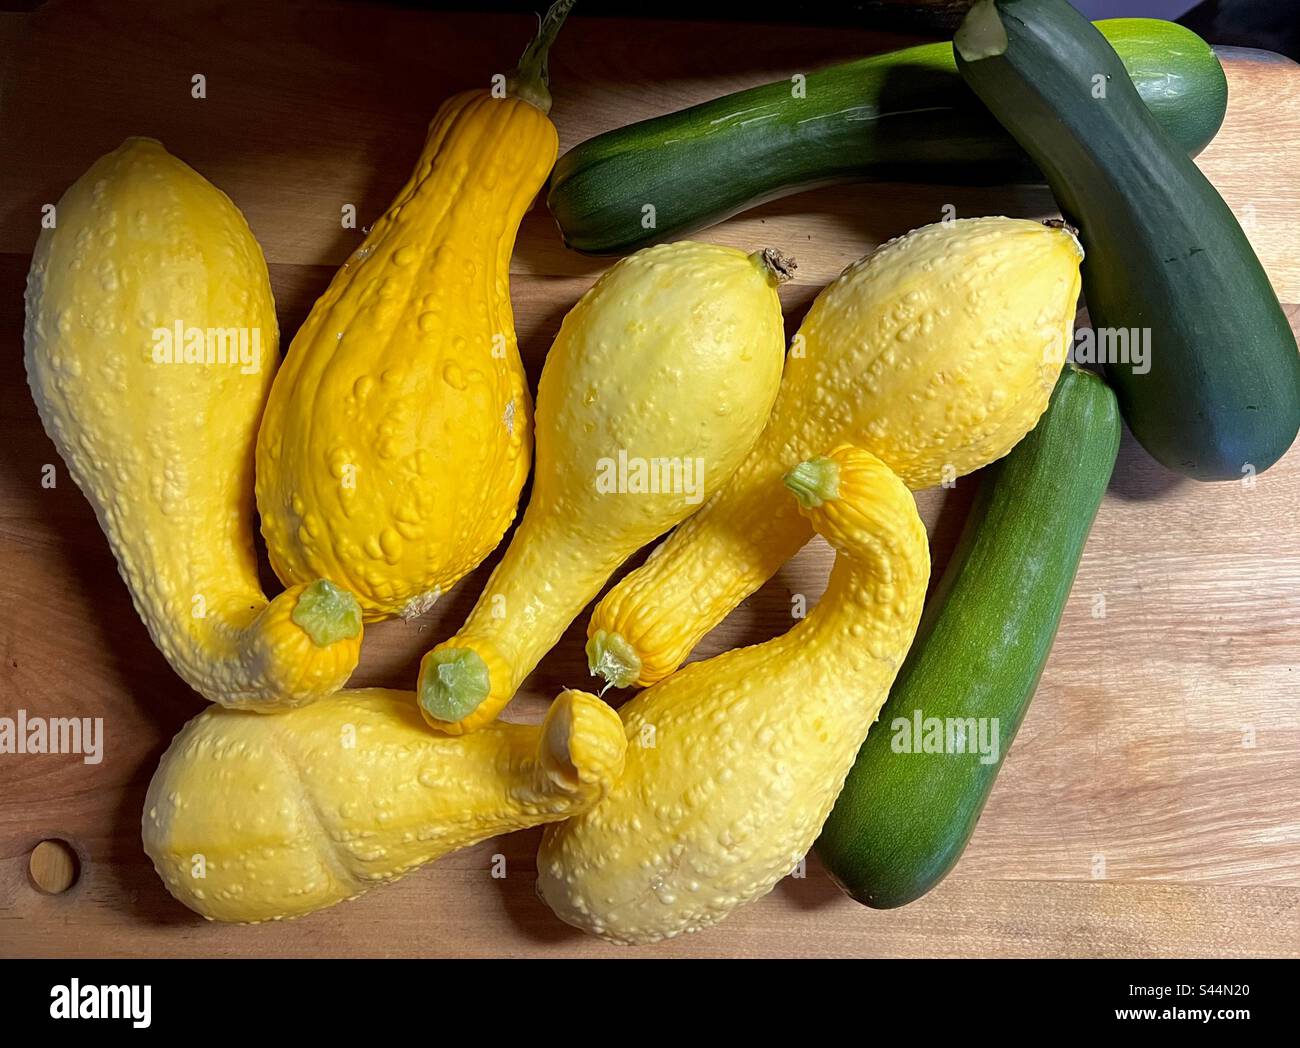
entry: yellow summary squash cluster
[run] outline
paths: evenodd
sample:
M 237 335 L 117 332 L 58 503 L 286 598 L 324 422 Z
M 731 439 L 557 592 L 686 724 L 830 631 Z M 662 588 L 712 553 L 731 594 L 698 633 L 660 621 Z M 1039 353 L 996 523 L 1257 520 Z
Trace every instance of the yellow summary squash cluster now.
M 788 277 L 789 262 L 770 250 L 749 255 L 731 248 L 685 242 L 648 248 L 619 262 L 568 312 L 546 359 L 538 390 L 537 461 L 530 504 L 519 528 L 462 629 L 423 658 L 418 689 L 422 709 L 432 725 L 447 732 L 472 731 L 490 722 L 568 625 L 628 557 L 681 522 L 720 489 L 759 435 L 781 381 L 784 338 L 777 284 Z M 659 484 L 633 485 L 617 474 L 625 461 L 655 470 Z
M 621 580 L 598 605 L 588 626 L 590 670 L 615 686 L 654 684 L 671 674 L 710 630 L 777 571 L 812 535 L 812 524 L 785 498 L 780 479 L 799 461 L 846 440 L 876 454 L 914 490 L 954 481 L 1002 457 L 1029 432 L 1045 409 L 1067 354 L 1080 284 L 1081 247 L 1073 233 L 1059 225 L 996 217 L 940 222 L 895 240 L 850 266 L 817 297 L 796 336 L 775 407 L 761 438 L 720 493 L 664 542 L 644 565 Z
M 357 661 L 364 620 L 418 616 L 495 547 L 513 518 L 534 444 L 531 402 L 514 338 L 508 263 L 519 223 L 557 155 L 545 84 L 546 51 L 570 3 L 553 7 L 504 93 L 468 91 L 441 107 L 411 179 L 316 303 L 277 375 L 277 328 L 265 261 L 238 209 L 218 190 L 152 140 L 133 139 L 95 164 L 60 201 L 58 227 L 41 235 L 28 282 L 26 352 L 31 388 L 49 433 L 96 512 L 149 633 L 185 681 L 215 703 L 183 728 L 163 757 L 145 799 L 143 842 L 169 892 L 211 920 L 250 922 L 299 916 L 357 895 L 451 851 L 506 831 L 550 822 L 539 857 L 540 893 L 562 919 L 615 942 L 649 942 L 704 927 L 770 890 L 810 849 L 913 640 L 929 575 L 928 543 L 910 491 L 969 473 L 1004 455 L 1039 419 L 1065 357 L 1079 285 L 1080 246 L 1068 229 L 999 217 L 926 226 L 851 266 L 818 296 L 786 360 L 778 287 L 794 268 L 781 254 L 684 242 L 640 250 L 608 270 L 565 316 L 538 384 L 535 482 L 524 519 L 462 628 L 423 657 L 416 691 L 341 690 Z M 700 638 L 817 532 L 837 551 L 826 595 L 809 616 L 780 638 L 677 669 Z M 630 555 L 672 530 L 670 537 L 598 605 L 588 632 L 591 671 L 610 685 L 652 684 L 616 713 L 597 696 L 567 689 L 537 727 L 495 719 L 530 671 Z M 259 590 L 252 531 L 254 491 L 272 566 L 287 589 L 269 602 Z M 628 482 L 629 469 L 666 470 L 652 483 Z

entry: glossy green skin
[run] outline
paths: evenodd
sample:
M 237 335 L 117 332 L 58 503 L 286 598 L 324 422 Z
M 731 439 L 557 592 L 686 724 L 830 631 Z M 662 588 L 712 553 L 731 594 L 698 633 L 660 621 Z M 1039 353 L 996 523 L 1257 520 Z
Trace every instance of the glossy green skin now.
M 867 180 L 966 185 L 1042 181 L 1042 174 L 962 83 L 948 43 L 918 46 L 808 73 L 804 99 L 793 98 L 791 80 L 779 81 L 605 133 L 575 147 L 560 158 L 552 175 L 548 203 L 569 247 L 591 254 L 624 253 L 710 225 L 760 202 L 824 183 Z M 1194 155 L 1213 139 L 1226 111 L 1227 86 L 1221 65 L 1209 46 L 1189 30 L 1168 22 L 1148 19 L 1116 19 L 1098 23 L 1117 48 L 1147 104 L 1185 150 Z M 644 205 L 655 205 L 655 227 L 642 227 Z
M 1095 328 L 1150 329 L 1149 371 L 1141 375 L 1128 363 L 1106 367 L 1130 430 L 1149 453 L 1166 467 L 1200 480 L 1234 480 L 1266 470 L 1289 449 L 1300 427 L 1300 361 L 1295 338 L 1267 275 L 1231 210 L 1182 148 L 1150 115 L 1107 40 L 1064 0 L 1009 0 L 996 6 L 1009 39 L 1004 54 L 970 62 L 956 57 L 963 78 L 1043 170 L 1066 219 L 1078 227 L 1085 252 L 1083 287 Z M 1105 100 L 1094 98 L 1094 75 L 1107 76 Z
M 817 843 L 817 853 L 838 883 L 858 901 L 876 908 L 898 907 L 927 893 L 954 867 L 970 838 L 1042 674 L 1088 536 L 1116 460 L 1122 426 L 1115 397 L 1098 375 L 1067 366 L 1038 425 L 1006 457 L 983 471 L 980 489 L 952 558 L 923 615 L 917 636 L 878 720 L 865 741 Z M 918 709 L 926 717 L 998 718 L 999 761 L 984 765 L 979 754 L 894 753 L 894 718 L 911 720 Z

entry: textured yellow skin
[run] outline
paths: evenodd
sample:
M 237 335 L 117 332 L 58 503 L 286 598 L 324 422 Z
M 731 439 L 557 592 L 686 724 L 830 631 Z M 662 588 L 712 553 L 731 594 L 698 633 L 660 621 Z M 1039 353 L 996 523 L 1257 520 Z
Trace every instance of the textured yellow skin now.
M 450 852 L 498 834 L 563 819 L 599 801 L 622 770 L 625 742 L 619 718 L 605 703 L 578 694 L 553 704 L 543 726 L 500 723 L 472 736 L 454 738 L 427 731 L 408 692 L 368 689 L 342 691 L 309 707 L 270 717 L 211 708 L 186 724 L 164 755 L 148 790 L 142 824 L 144 847 L 169 890 L 182 903 L 211 920 L 252 923 L 302 915 L 353 897 Z
M 840 468 L 839 496 L 806 513 L 812 524 L 838 552 L 827 590 L 809 616 L 780 638 L 690 665 L 632 699 L 620 712 L 629 739 L 625 772 L 607 798 L 586 814 L 547 830 L 539 856 L 539 891 L 557 915 L 570 924 L 615 942 L 644 944 L 714 924 L 739 906 L 767 893 L 810 849 L 879 710 L 916 632 L 929 573 L 927 537 L 907 487 L 873 455 L 844 446 L 830 455 Z
M 157 646 L 184 680 L 208 699 L 228 706 L 294 706 L 341 688 L 357 662 L 362 634 L 321 647 L 290 619 L 302 586 L 286 591 L 268 604 L 258 582 L 253 529 L 253 449 L 257 426 L 276 364 L 278 332 L 265 260 L 242 215 L 226 196 L 155 141 L 135 138 L 100 159 L 67 191 L 57 207 L 57 227 L 41 233 L 28 277 L 25 340 L 28 381 L 47 432 L 99 518 L 140 615 Z M 243 327 L 260 330 L 261 370 L 245 374 L 238 364 L 155 363 L 152 331 L 179 322 L 199 329 Z
M 717 498 L 673 533 L 642 567 L 623 578 L 596 607 L 587 634 L 603 631 L 619 635 L 641 659 L 636 685 L 652 685 L 676 670 L 702 638 L 806 543 L 813 531 L 782 488 L 781 477 L 797 463 L 843 440 L 873 452 L 915 491 L 968 474 L 1007 454 L 1044 412 L 1067 352 L 1080 288 L 1081 249 L 1071 232 L 1026 220 L 992 217 L 930 225 L 893 241 L 851 266 L 818 296 L 794 341 L 772 417 L 753 450 Z
M 509 261 L 520 220 L 550 171 L 558 148 L 557 132 L 541 109 L 516 97 L 496 98 L 480 90 L 448 99 L 436 116 L 414 174 L 316 304 L 294 340 L 271 394 L 258 443 L 257 500 L 272 567 L 287 585 L 324 575 L 354 592 L 368 620 L 419 615 L 496 546 L 513 518 L 531 457 L 531 405 L 515 336 L 509 292 Z
M 536 467 L 529 507 L 506 552 L 461 630 L 433 650 L 472 648 L 489 667 L 491 691 L 474 712 L 456 723 L 425 716 L 433 727 L 453 733 L 476 730 L 491 721 L 515 693 L 524 678 L 626 558 L 700 508 L 684 493 L 599 492 L 596 484 L 598 461 L 618 457 L 704 459 L 704 502 L 725 482 L 759 436 L 779 387 L 784 353 L 783 321 L 777 289 L 779 277 L 756 257 L 728 247 L 681 241 L 649 248 L 625 258 L 603 275 L 566 316 L 545 363 L 538 390 Z M 421 666 L 421 689 L 430 663 L 427 654 Z

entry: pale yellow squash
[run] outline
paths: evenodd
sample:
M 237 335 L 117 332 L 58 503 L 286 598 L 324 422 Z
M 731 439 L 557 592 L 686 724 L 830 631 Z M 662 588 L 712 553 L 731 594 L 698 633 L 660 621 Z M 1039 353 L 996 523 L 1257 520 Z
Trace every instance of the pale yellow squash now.
M 545 83 L 546 51 L 571 3 L 556 3 L 500 98 L 487 84 L 445 101 L 434 118 L 414 173 L 314 306 L 296 336 L 272 391 L 258 445 L 257 500 L 272 567 L 287 585 L 325 574 L 357 595 L 367 620 L 419 616 L 495 547 L 513 519 L 531 458 L 531 404 L 516 341 L 509 289 L 509 262 L 520 221 L 549 174 L 559 146 Z
M 621 771 L 626 742 L 616 713 L 594 697 L 576 695 L 553 704 L 542 726 L 499 723 L 473 736 L 455 738 L 427 731 L 408 692 L 369 689 L 341 692 L 312 706 L 268 718 L 212 708 L 186 724 L 164 755 L 147 792 L 143 822 L 144 848 L 170 892 L 182 903 L 211 920 L 255 923 L 303 915 L 358 895 L 452 851 L 502 833 L 563 819 L 600 801 Z
M 626 558 L 694 512 L 723 485 L 759 435 L 777 391 L 783 362 L 783 323 L 777 288 L 792 264 L 771 250 L 747 254 L 729 247 L 683 242 L 647 249 L 625 258 L 604 274 L 566 316 L 545 363 L 538 390 L 537 459 L 531 500 L 522 522 L 461 630 L 423 658 L 417 692 L 429 724 L 452 733 L 477 729 L 494 719 L 526 676 Z
M 257 428 L 277 361 L 278 331 L 265 260 L 241 213 L 224 194 L 153 140 L 134 138 L 100 159 L 67 191 L 56 207 L 56 226 L 41 232 L 27 286 L 26 361 L 29 383 L 46 430 L 99 518 L 140 615 L 160 650 L 187 684 L 215 703 L 264 709 L 297 705 L 341 688 L 357 662 L 361 640 L 361 613 L 352 597 L 327 580 L 306 579 L 268 603 L 259 586 L 253 530 L 253 450 Z
M 717 498 L 674 532 L 641 568 L 624 577 L 600 602 L 588 625 L 590 671 L 616 686 L 653 684 L 670 674 L 715 625 L 774 574 L 811 537 L 812 529 L 785 496 L 780 479 L 795 463 L 839 442 L 851 442 L 877 455 L 914 490 L 957 479 L 1005 455 L 1034 425 L 1047 404 L 1066 355 L 1079 293 L 1082 250 L 1070 230 L 1027 220 L 993 217 L 935 223 L 895 240 L 853 265 L 819 294 L 793 341 L 777 402 L 761 439 Z
M 872 454 L 843 446 L 827 457 L 798 465 L 788 479 L 808 520 L 837 551 L 826 593 L 808 616 L 780 638 L 691 665 L 641 693 L 619 710 L 629 740 L 625 771 L 607 798 L 584 815 L 547 830 L 538 859 L 540 893 L 560 918 L 595 935 L 621 943 L 646 943 L 706 927 L 771 889 L 809 851 L 880 708 L 916 632 L 929 573 L 927 538 L 908 488 Z

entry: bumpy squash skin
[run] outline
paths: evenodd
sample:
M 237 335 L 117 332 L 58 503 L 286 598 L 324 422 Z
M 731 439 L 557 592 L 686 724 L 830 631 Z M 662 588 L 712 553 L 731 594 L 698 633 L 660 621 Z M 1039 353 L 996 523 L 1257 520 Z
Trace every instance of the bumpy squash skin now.
M 182 679 L 218 704 L 266 709 L 300 704 L 341 688 L 357 662 L 362 630 L 354 600 L 327 583 L 306 579 L 268 603 L 259 586 L 253 535 L 253 444 L 277 358 L 278 332 L 265 260 L 242 215 L 225 195 L 151 139 L 131 139 L 99 160 L 68 190 L 57 206 L 57 227 L 41 233 L 27 286 L 26 363 L 30 388 L 47 431 L 100 520 L 139 613 L 157 646 Z M 260 365 L 155 362 L 153 331 L 179 322 L 186 328 L 243 328 L 259 333 Z M 331 642 L 318 643 L 294 618 L 304 594 L 314 595 L 332 593 Z
M 808 617 L 780 638 L 690 665 L 633 699 L 620 710 L 628 741 L 625 771 L 606 799 L 583 815 L 547 830 L 538 858 L 540 894 L 562 920 L 613 942 L 645 944 L 716 923 L 737 907 L 768 892 L 810 849 L 915 634 L 930 571 L 926 533 L 907 487 L 871 454 L 844 446 L 829 456 L 838 471 L 838 493 L 807 512 L 814 526 L 838 551 L 826 593 Z
M 924 226 L 852 265 L 818 296 L 794 341 L 772 417 L 757 444 L 719 496 L 676 530 L 643 566 L 623 578 L 598 605 L 587 628 L 592 639 L 615 637 L 633 655 L 603 675 L 617 686 L 653 684 L 673 672 L 708 631 L 776 572 L 812 536 L 812 529 L 788 498 L 780 479 L 796 463 L 839 441 L 851 441 L 878 456 L 915 491 L 969 473 L 1006 454 L 1035 423 L 1045 408 L 1067 352 L 1079 290 L 1081 250 L 1069 230 L 998 216 Z
M 439 110 L 412 178 L 313 308 L 297 335 L 273 389 L 258 443 L 257 497 L 271 564 L 287 585 L 323 574 L 354 591 L 368 620 L 419 615 L 494 548 L 513 519 L 531 457 L 531 406 L 514 330 L 508 283 L 510 256 L 520 220 L 547 176 L 558 150 L 557 132 L 541 109 L 519 98 L 476 91 L 455 96 Z
M 626 741 L 616 714 L 597 699 L 577 694 L 554 704 L 542 726 L 500 723 L 470 737 L 454 738 L 426 731 L 408 692 L 366 689 L 341 692 L 309 707 L 269 718 L 212 708 L 186 724 L 164 755 L 147 793 L 142 826 L 145 849 L 170 892 L 182 903 L 211 920 L 249 923 L 299 916 L 361 894 L 375 885 L 393 880 L 440 856 L 498 834 L 563 819 L 600 801 L 621 771 Z
M 471 731 L 491 721 L 517 691 L 517 687 L 624 559 L 698 509 L 725 482 L 757 438 L 778 390 L 783 362 L 783 321 L 776 287 L 782 276 L 759 256 L 716 245 L 682 242 L 648 249 L 623 260 L 604 274 L 566 316 L 545 363 L 538 390 L 537 460 L 531 500 L 522 522 L 462 629 L 423 659 L 418 692 L 429 724 L 445 732 Z M 703 459 L 703 486 L 696 497 L 683 490 L 655 493 L 597 490 L 599 462 L 617 459 L 620 450 L 633 458 Z M 437 683 L 443 657 L 487 671 L 488 691 L 473 690 L 467 715 L 448 718 Z

